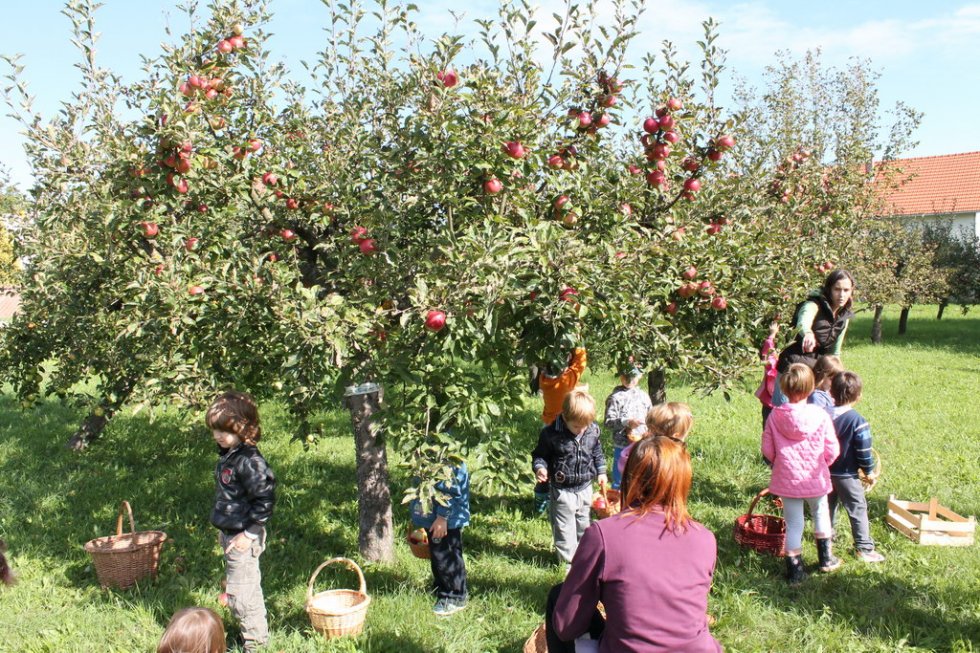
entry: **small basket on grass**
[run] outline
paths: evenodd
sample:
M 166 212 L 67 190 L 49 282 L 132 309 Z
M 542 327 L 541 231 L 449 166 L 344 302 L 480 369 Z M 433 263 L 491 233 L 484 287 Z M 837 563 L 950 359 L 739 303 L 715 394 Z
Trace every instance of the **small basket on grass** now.
M 620 510 L 620 490 L 606 489 L 605 484 L 600 484 L 600 488 L 598 492 L 593 495 L 592 507 L 597 516 L 601 519 L 617 514 Z
M 117 520 L 116 534 L 91 540 L 84 545 L 85 550 L 91 555 L 98 579 L 103 588 L 112 587 L 123 589 L 130 587 L 140 580 L 148 576 L 155 577 L 157 573 L 161 548 L 168 535 L 161 531 L 136 531 L 132 509 L 128 501 L 122 501 Z M 131 532 L 123 534 L 122 529 L 124 511 L 128 516 Z
M 871 492 L 879 480 L 882 472 L 882 460 L 876 449 L 872 448 L 871 453 L 874 464 L 872 475 L 869 477 L 864 471 L 859 469 L 858 473 L 859 479 L 863 486 L 866 494 Z
M 306 602 L 306 609 L 314 629 L 328 639 L 346 636 L 356 636 L 362 632 L 368 607 L 371 600 L 366 591 L 366 582 L 360 567 L 352 560 L 342 557 L 337 557 L 324 562 L 315 571 L 309 580 Z M 322 569 L 329 565 L 341 563 L 357 573 L 359 581 L 359 590 L 341 589 L 329 590 L 313 594 L 313 586 L 315 580 Z
M 541 623 L 526 641 L 523 647 L 523 653 L 547 653 L 547 645 L 545 624 Z
M 770 493 L 769 488 L 765 488 L 756 495 L 751 502 L 747 513 L 738 517 L 735 522 L 733 532 L 735 541 L 741 545 L 751 548 L 759 552 L 779 556 L 784 554 L 786 531 L 786 523 L 782 517 L 766 514 L 757 514 L 753 512 L 759 500 L 767 496 L 776 501 Z

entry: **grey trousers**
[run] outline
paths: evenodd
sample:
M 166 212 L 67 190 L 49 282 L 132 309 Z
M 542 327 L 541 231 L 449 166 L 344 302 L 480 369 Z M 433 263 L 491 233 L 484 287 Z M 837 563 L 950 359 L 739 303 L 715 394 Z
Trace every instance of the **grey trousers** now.
M 268 629 L 265 604 L 261 584 L 261 574 L 259 564 L 259 558 L 266 546 L 266 533 L 264 529 L 258 538 L 252 541 L 251 547 L 243 552 L 233 548 L 224 554 L 228 600 L 228 605 L 234 617 L 240 621 L 241 631 L 247 650 L 268 641 Z M 220 541 L 223 551 L 227 549 L 232 538 L 221 533 Z
M 579 541 L 590 523 L 590 512 L 592 497 L 592 487 L 590 483 L 580 490 L 562 489 L 552 485 L 550 489 L 550 499 L 549 509 L 555 547 L 561 559 L 566 563 L 570 563 L 578 546 Z
M 867 552 L 875 550 L 875 544 L 870 535 L 868 512 L 865 492 L 862 484 L 858 478 L 836 477 L 831 477 L 833 489 L 828 498 L 830 511 L 831 525 L 834 526 L 838 505 L 842 505 L 847 514 L 850 521 L 855 550 Z

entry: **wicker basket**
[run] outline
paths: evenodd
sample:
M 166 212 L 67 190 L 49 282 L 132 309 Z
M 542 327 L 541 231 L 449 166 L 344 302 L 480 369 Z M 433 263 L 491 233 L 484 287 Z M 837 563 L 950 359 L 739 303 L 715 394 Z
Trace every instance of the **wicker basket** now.
M 412 554 L 416 557 L 422 559 L 431 559 L 431 554 L 428 539 L 423 542 L 414 542 L 411 537 L 413 530 L 411 522 L 408 527 L 408 531 L 406 536 L 406 540 L 410 547 Z
M 620 491 L 611 489 L 606 489 L 605 485 L 600 485 L 599 491 L 593 495 L 593 510 L 596 514 L 598 518 L 602 519 L 617 514 L 620 510 Z M 604 508 L 596 507 L 595 502 L 601 496 L 606 504 Z
M 858 471 L 859 479 L 864 487 L 865 493 L 870 493 L 880 479 L 882 471 L 882 465 L 881 458 L 877 451 L 872 447 L 871 452 L 872 458 L 874 462 L 873 474 L 873 478 L 869 478 L 862 469 Z
M 306 602 L 306 608 L 314 629 L 327 638 L 358 635 L 362 631 L 368 607 L 371 600 L 366 591 L 366 582 L 360 567 L 352 560 L 340 556 L 323 562 L 314 572 L 309 581 Z M 317 576 L 324 567 L 337 563 L 342 563 L 357 573 L 359 580 L 359 590 L 338 589 L 324 591 L 313 595 L 313 585 Z
M 759 500 L 766 496 L 773 498 L 768 488 L 759 492 L 752 500 L 747 513 L 738 517 L 735 521 L 733 532 L 735 541 L 741 545 L 751 548 L 759 552 L 779 556 L 784 555 L 784 551 L 786 532 L 786 523 L 782 517 L 765 514 L 754 514 L 753 512 Z
M 526 641 L 523 648 L 523 653 L 547 653 L 547 646 L 545 624 L 540 624 Z
M 131 507 L 128 501 L 123 501 L 120 506 L 117 522 L 116 534 L 91 540 L 84 545 L 85 550 L 91 555 L 98 579 L 102 587 L 128 588 L 147 576 L 156 577 L 161 549 L 167 537 L 163 531 L 136 531 Z M 130 525 L 130 532 L 123 535 L 122 528 L 124 511 L 127 513 Z

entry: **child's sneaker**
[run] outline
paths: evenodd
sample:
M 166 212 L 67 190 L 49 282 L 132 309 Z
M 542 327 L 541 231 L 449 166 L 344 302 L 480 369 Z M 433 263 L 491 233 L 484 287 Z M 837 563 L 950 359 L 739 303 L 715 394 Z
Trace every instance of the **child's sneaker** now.
M 438 616 L 448 616 L 462 610 L 466 607 L 466 599 L 441 598 L 437 600 L 432 612 Z
M 885 557 L 874 549 L 867 551 L 856 551 L 856 557 L 866 563 L 879 563 L 884 561 Z

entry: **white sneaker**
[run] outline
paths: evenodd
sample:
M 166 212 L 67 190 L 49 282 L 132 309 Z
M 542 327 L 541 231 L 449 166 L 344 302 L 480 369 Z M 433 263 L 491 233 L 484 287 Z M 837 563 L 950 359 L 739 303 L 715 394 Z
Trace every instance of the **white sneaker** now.
M 856 556 L 858 559 L 868 563 L 879 563 L 885 561 L 885 557 L 874 549 L 869 551 L 857 551 Z

